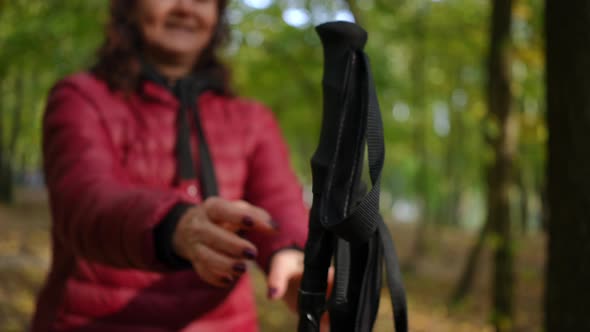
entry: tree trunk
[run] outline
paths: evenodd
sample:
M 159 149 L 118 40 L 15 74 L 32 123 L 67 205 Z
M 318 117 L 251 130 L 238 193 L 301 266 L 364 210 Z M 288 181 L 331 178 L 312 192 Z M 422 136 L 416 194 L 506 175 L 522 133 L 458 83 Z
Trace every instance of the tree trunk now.
M 16 155 L 17 144 L 19 136 L 21 133 L 22 114 L 24 105 L 24 81 L 22 73 L 21 71 L 14 81 L 14 89 L 16 97 L 16 101 L 12 108 L 14 112 L 11 112 L 11 128 L 8 140 L 0 153 L 0 202 L 9 204 L 13 202 L 14 198 L 14 158 Z M 6 122 L 3 122 L 3 130 L 6 129 Z
M 518 125 L 511 112 L 510 69 L 510 59 L 509 54 L 512 0 L 494 0 L 492 7 L 491 39 L 488 63 L 488 98 L 489 116 L 497 128 L 497 135 L 491 138 L 494 160 L 490 166 L 488 173 L 488 217 L 494 241 L 493 250 L 494 264 L 493 279 L 493 313 L 492 318 L 496 331 L 513 331 L 514 320 L 513 309 L 513 253 L 511 233 L 510 191 L 513 184 L 514 162 L 517 146 L 517 131 Z
M 16 97 L 15 104 L 13 108 L 12 116 L 12 120 L 11 133 L 8 143 L 8 149 L 9 157 L 12 158 L 16 153 L 18 139 L 20 134 L 21 134 L 22 116 L 24 108 L 25 95 L 24 86 L 24 76 L 22 71 L 19 71 L 15 79 L 14 84 L 14 89 Z
M 458 227 L 462 224 L 460 209 L 460 205 L 464 187 L 463 183 L 463 179 L 465 171 L 465 150 L 463 146 L 465 141 L 465 125 L 463 122 L 464 110 L 456 106 L 451 106 L 450 111 L 451 128 L 447 150 L 447 178 L 449 182 L 449 192 L 445 193 L 448 197 L 445 201 L 446 209 L 445 217 L 447 225 Z M 455 69 L 456 77 L 460 77 L 462 68 Z M 448 104 L 453 105 L 452 99 L 450 99 Z M 458 87 L 458 80 L 453 84 Z
M 411 74 L 414 82 L 413 87 L 413 98 L 412 103 L 414 107 L 413 114 L 413 118 L 416 124 L 414 134 L 416 156 L 419 160 L 419 165 L 416 177 L 416 187 L 420 203 L 420 207 L 422 212 L 416 226 L 416 233 L 411 254 L 409 259 L 404 266 L 407 269 L 411 270 L 419 259 L 423 256 L 426 249 L 427 233 L 426 229 L 431 222 L 432 214 L 432 205 L 430 191 L 428 163 L 429 155 L 427 143 L 428 129 L 428 117 L 426 113 L 426 106 L 424 101 L 425 91 L 425 45 L 426 31 L 425 22 L 428 11 L 428 5 L 423 5 L 416 13 L 414 28 L 414 49 L 411 67 Z
M 7 160 L 1 156 L 0 163 L 0 203 L 4 203 L 9 204 L 13 202 L 14 198 L 14 194 L 13 175 L 12 168 Z
M 361 12 L 360 8 L 359 8 L 356 0 L 346 0 L 347 6 L 348 4 L 349 9 L 353 16 L 355 20 L 355 23 L 361 26 L 366 29 L 366 28 L 363 23 Z
M 4 147 L 5 149 L 4 140 L 4 136 L 6 132 L 6 129 L 4 120 L 5 114 L 4 116 L 5 102 L 5 90 L 4 92 L 5 78 L 1 76 L 0 77 L 0 160 L 1 160 L 4 153 Z
M 5 82 L 3 78 L 0 82 L 0 202 L 7 203 L 12 201 L 13 194 L 12 189 L 12 176 L 8 161 L 9 161 L 7 147 L 4 140 L 6 131 L 7 129 L 4 112 L 6 107 L 4 95 L 4 88 Z
M 573 1 L 565 3 L 554 0 L 547 0 L 545 12 L 547 56 L 546 68 L 547 78 L 547 102 L 549 137 L 547 174 L 548 178 L 547 191 L 549 205 L 547 283 L 545 299 L 546 332 L 590 331 L 590 173 L 590 46 L 590 1 Z
M 527 235 L 529 228 L 529 222 L 530 216 L 529 209 L 529 190 L 527 187 L 526 181 L 524 173 L 525 171 L 523 165 L 521 165 L 521 169 L 519 171 L 517 182 L 518 189 L 520 194 L 519 205 L 520 212 L 519 216 L 520 220 L 520 230 L 523 235 Z
M 471 290 L 477 270 L 477 264 L 484 248 L 490 229 L 490 223 L 488 219 L 482 227 L 475 244 L 472 248 L 469 255 L 464 269 L 452 295 L 450 302 L 451 305 L 456 305 L 460 303 Z

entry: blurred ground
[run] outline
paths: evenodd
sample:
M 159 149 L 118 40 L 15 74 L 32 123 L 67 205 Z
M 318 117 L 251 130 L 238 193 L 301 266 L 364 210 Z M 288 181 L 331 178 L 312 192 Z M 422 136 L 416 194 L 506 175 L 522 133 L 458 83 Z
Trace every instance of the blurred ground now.
M 451 229 L 431 231 L 427 254 L 416 266 L 414 272 L 404 275 L 409 298 L 411 332 L 458 332 L 493 331 L 487 323 L 489 316 L 489 297 L 488 276 L 490 272 L 488 255 L 481 261 L 473 296 L 456 308 L 449 310 L 446 306 L 446 301 L 462 267 L 465 258 L 473 240 L 473 234 Z M 49 220 L 45 193 L 20 190 L 17 194 L 17 201 L 12 207 L 0 206 L 0 331 L 26 331 L 33 308 L 35 295 L 44 278 L 49 261 Z M 538 235 L 519 238 L 517 249 L 518 259 L 516 265 L 518 275 L 516 287 L 517 297 L 517 332 L 541 332 L 542 284 L 544 253 L 544 239 Z M 261 273 L 255 272 L 256 287 L 262 331 L 296 331 L 296 316 L 288 312 L 284 305 L 266 300 L 265 295 L 266 290 Z M 393 233 L 402 260 L 408 256 L 413 237 L 413 227 L 405 225 L 393 225 Z M 388 298 L 384 292 L 375 332 L 392 331 L 391 310 Z

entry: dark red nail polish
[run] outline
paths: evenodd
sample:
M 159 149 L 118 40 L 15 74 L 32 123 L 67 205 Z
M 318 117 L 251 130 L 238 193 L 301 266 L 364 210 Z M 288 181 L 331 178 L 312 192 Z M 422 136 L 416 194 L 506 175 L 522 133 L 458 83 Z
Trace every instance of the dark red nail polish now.
M 277 293 L 277 289 L 275 288 L 269 288 L 267 293 L 267 297 L 270 299 L 272 299 L 275 295 Z
M 225 276 L 226 277 L 222 277 L 221 280 L 224 284 L 231 284 L 233 281 L 233 279 L 229 277 Z
M 279 230 L 279 225 L 276 221 L 272 220 L 270 220 L 269 223 L 271 227 L 275 230 Z
M 235 263 L 232 268 L 236 272 L 242 273 L 246 271 L 246 265 L 243 263 Z
M 244 257 L 248 258 L 249 259 L 253 259 L 257 257 L 256 252 L 251 249 L 244 249 L 243 253 Z
M 248 216 L 247 216 L 243 218 L 242 222 L 245 226 L 250 227 L 252 227 L 254 224 L 254 222 L 252 218 Z
M 247 234 L 246 230 L 240 229 L 236 234 L 240 237 L 245 238 L 246 234 Z

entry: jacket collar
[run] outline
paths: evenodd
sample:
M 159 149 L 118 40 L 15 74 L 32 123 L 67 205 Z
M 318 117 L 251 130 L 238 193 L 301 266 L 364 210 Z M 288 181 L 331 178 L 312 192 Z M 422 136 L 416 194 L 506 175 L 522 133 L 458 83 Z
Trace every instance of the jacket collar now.
M 223 92 L 223 83 L 216 80 L 205 72 L 195 73 L 182 78 L 171 84 L 167 78 L 159 73 L 153 66 L 144 61 L 142 67 L 140 90 L 142 96 L 174 107 L 178 107 L 180 103 L 191 104 L 197 101 L 200 96 Z
M 144 80 L 140 83 L 139 95 L 142 99 L 151 102 L 159 103 L 167 106 L 173 109 L 177 109 L 180 105 L 180 103 L 176 97 L 167 89 L 158 84 L 153 82 Z M 217 96 L 216 92 L 209 90 L 202 93 L 198 98 L 199 103 L 206 103 L 211 100 Z

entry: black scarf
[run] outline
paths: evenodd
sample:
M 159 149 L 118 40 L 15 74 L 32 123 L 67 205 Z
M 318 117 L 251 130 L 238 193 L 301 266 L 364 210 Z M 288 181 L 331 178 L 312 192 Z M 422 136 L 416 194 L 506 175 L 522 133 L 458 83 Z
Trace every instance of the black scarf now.
M 199 96 L 206 91 L 211 90 L 219 93 L 223 93 L 223 83 L 203 73 L 193 73 L 178 80 L 171 84 L 169 80 L 158 72 L 154 67 L 144 62 L 142 73 L 143 78 L 153 82 L 164 87 L 168 90 L 176 97 L 180 104 L 177 119 L 178 127 L 176 151 L 176 155 L 178 163 L 178 174 L 180 182 L 197 178 L 196 173 L 196 168 L 193 160 L 191 151 L 189 114 L 192 112 L 198 137 L 200 166 L 198 179 L 200 182 L 203 200 L 208 197 L 219 195 L 215 173 L 211 156 L 200 120 L 198 105 L 197 101 Z

